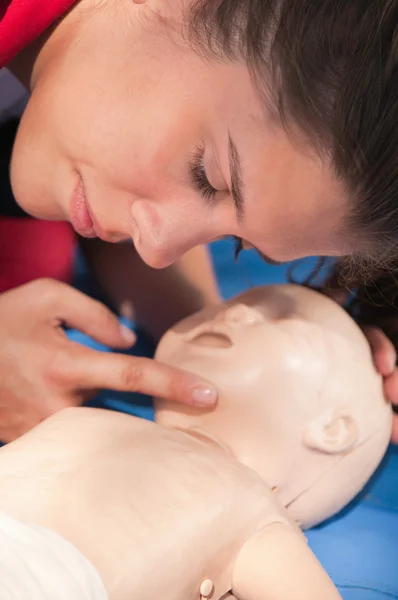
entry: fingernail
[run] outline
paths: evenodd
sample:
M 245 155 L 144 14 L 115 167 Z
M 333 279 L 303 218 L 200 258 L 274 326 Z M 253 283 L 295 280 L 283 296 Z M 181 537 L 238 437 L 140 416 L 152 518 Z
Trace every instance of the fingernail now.
M 213 388 L 200 385 L 193 388 L 191 392 L 191 396 L 195 404 L 199 406 L 211 406 L 215 404 L 217 400 L 217 391 Z
M 123 339 L 130 344 L 133 344 L 136 340 L 136 336 L 134 332 L 127 327 L 123 325 L 120 325 L 120 333 Z

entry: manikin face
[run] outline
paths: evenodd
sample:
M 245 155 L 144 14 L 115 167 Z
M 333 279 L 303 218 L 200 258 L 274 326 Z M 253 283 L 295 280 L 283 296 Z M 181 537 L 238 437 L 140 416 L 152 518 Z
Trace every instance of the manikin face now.
M 334 255 L 349 252 L 346 242 L 350 237 L 344 227 L 348 209 L 348 198 L 332 167 L 320 158 L 307 141 L 290 139 L 282 127 L 267 113 L 245 65 L 198 55 L 183 34 L 183 16 L 193 0 L 80 0 L 49 36 L 36 62 L 32 80 L 32 94 L 16 140 L 11 171 L 14 195 L 25 210 L 40 218 L 70 221 L 81 235 L 115 242 L 132 238 L 137 251 L 145 262 L 154 267 L 165 267 L 194 247 L 226 235 L 238 236 L 275 261 L 284 261 L 310 255 Z
M 256 470 L 269 485 L 278 487 L 284 503 L 289 503 L 312 484 L 342 456 L 368 440 L 382 426 L 385 431 L 385 449 L 391 424 L 391 411 L 384 401 L 381 382 L 373 367 L 370 350 L 360 330 L 342 308 L 318 293 L 295 286 L 270 286 L 253 290 L 222 306 L 205 310 L 183 321 L 165 335 L 158 348 L 157 359 L 204 376 L 218 387 L 220 398 L 217 408 L 209 412 L 157 403 L 157 422 L 168 427 L 203 431 L 228 448 L 240 461 Z

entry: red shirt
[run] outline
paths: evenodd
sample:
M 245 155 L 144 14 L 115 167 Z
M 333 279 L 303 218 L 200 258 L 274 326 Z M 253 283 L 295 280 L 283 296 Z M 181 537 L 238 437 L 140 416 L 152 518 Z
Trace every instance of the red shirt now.
M 4 66 L 17 54 L 42 34 L 51 24 L 65 13 L 77 0 L 0 0 L 0 67 Z
M 72 272 L 75 247 L 75 238 L 72 228 L 68 223 L 46 222 L 25 218 L 0 217 L 0 293 L 18 285 L 40 277 L 49 277 L 70 282 Z M 0 0 L 0 67 L 4 66 L 22 50 L 37 38 L 72 6 L 76 0 Z

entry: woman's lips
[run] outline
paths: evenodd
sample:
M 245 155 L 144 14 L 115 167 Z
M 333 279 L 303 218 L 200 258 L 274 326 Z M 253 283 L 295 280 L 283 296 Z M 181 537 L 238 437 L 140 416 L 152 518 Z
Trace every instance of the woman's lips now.
M 114 242 L 126 239 L 126 236 L 120 235 L 111 235 L 106 234 L 96 219 L 90 208 L 86 195 L 84 183 L 82 178 L 79 174 L 79 179 L 73 194 L 70 213 L 70 220 L 72 225 L 78 234 L 87 238 L 93 238 L 98 237 L 104 241 L 109 242 Z
M 84 237 L 89 238 L 97 237 L 97 232 L 95 231 L 94 224 L 87 205 L 87 200 L 85 194 L 84 185 L 80 175 L 78 181 L 73 193 L 70 212 L 70 220 L 73 227 L 78 234 Z

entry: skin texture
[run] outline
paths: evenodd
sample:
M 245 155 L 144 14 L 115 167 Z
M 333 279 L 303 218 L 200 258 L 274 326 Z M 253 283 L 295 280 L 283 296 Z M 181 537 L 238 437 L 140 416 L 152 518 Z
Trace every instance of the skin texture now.
M 73 543 L 96 567 L 112 600 L 127 600 L 138 595 L 144 600 L 161 596 L 166 600 L 197 599 L 204 579 L 213 581 L 215 600 L 230 592 L 239 600 L 337 600 L 340 596 L 304 541 L 295 520 L 307 526 L 334 514 L 359 491 L 379 463 L 390 436 L 391 410 L 383 399 L 381 379 L 373 368 L 369 348 L 360 330 L 336 303 L 318 294 L 292 286 L 256 289 L 217 309 L 206 309 L 166 334 L 158 350 L 163 358 L 217 379 L 221 401 L 214 411 L 177 411 L 158 402 L 157 424 L 119 413 L 79 408 L 62 411 L 0 451 L 0 509 L 14 517 L 52 529 Z
M 11 173 L 15 197 L 27 211 L 44 218 L 71 219 L 72 199 L 76 186 L 89 207 L 96 231 L 106 240 L 113 241 L 132 237 L 139 254 L 150 266 L 161 267 L 168 265 L 193 247 L 226 235 L 238 235 L 275 260 L 287 260 L 313 254 L 342 254 L 347 251 L 343 221 L 347 208 L 347 201 L 329 166 L 314 153 L 304 139 L 289 137 L 264 108 L 245 66 L 227 61 L 205 60 L 191 49 L 181 32 L 182 11 L 189 3 L 151 0 L 145 3 L 82 0 L 50 35 L 36 61 L 31 82 L 32 93 L 16 142 Z M 231 193 L 228 144 L 229 135 L 233 138 L 242 163 L 241 180 L 246 201 L 245 216 L 238 220 Z M 189 162 L 199 146 L 203 147 L 205 171 L 211 184 L 218 192 L 211 203 L 200 195 L 190 178 Z
M 13 62 L 12 69 L 31 86 L 32 93 L 17 139 L 11 169 L 13 188 L 17 199 L 28 212 L 42 218 L 71 220 L 82 235 L 96 235 L 111 242 L 132 237 L 139 256 L 150 266 L 164 267 L 182 257 L 190 249 L 224 235 L 237 235 L 274 260 L 284 261 L 308 255 L 340 255 L 350 251 L 354 241 L 343 225 L 349 203 L 329 164 L 312 150 L 310 142 L 295 132 L 288 136 L 260 99 L 244 64 L 205 59 L 194 52 L 182 34 L 182 15 L 189 1 L 151 0 L 140 2 L 108 0 L 80 0 L 59 24 Z M 395 353 L 384 336 L 370 332 L 376 365 L 386 379 L 386 392 L 393 403 L 398 399 L 398 377 L 394 369 Z M 237 214 L 232 195 L 232 175 L 229 165 L 228 137 L 232 137 L 241 158 L 241 180 L 245 204 L 244 216 Z M 207 178 L 217 194 L 211 200 L 195 189 L 188 165 L 199 145 L 203 150 L 203 163 Z M 194 303 L 185 305 L 178 318 L 198 308 Z M 203 270 L 195 282 L 202 294 Z M 171 321 L 155 324 L 156 331 L 164 330 Z M 191 266 L 188 284 L 196 268 Z M 212 284 L 207 277 L 205 287 Z

